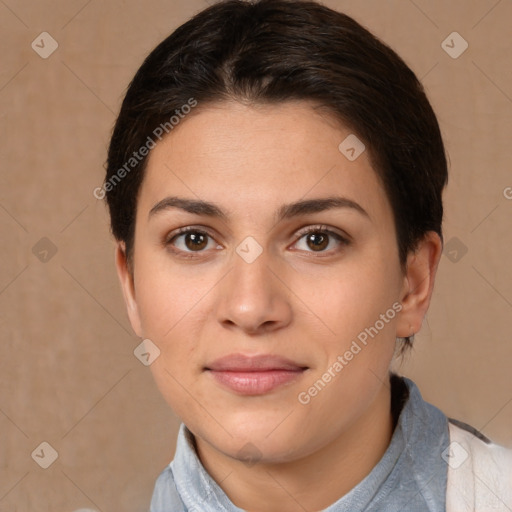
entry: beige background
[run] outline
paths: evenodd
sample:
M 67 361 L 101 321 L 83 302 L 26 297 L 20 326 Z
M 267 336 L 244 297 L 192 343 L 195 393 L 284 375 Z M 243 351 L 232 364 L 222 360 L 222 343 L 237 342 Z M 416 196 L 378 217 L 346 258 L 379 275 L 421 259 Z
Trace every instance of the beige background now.
M 124 0 L 56 0 L 50 1 L 0 0 L 0 231 L 0 323 L 2 338 L 0 413 L 0 511 L 73 511 L 82 507 L 104 512 L 133 512 L 147 510 L 155 478 L 173 456 L 178 420 L 157 392 L 149 371 L 132 354 L 139 342 L 129 327 L 113 266 L 113 252 L 104 205 L 93 197 L 93 189 L 101 184 L 108 138 L 126 86 L 147 53 L 164 37 L 207 3 L 203 0 Z M 512 447 L 512 398 L 510 321 L 512 310 L 512 199 L 512 160 L 511 156 L 512 104 L 511 38 L 512 4 L 509 0 L 393 0 L 329 0 L 326 4 L 353 16 L 398 51 L 424 83 L 439 118 L 451 162 L 449 187 L 446 194 L 445 238 L 452 252 L 442 257 L 433 303 L 413 353 L 400 371 L 414 379 L 425 397 L 448 415 L 470 423 L 496 441 Z M 455 30 L 469 43 L 469 48 L 455 60 L 444 51 L 440 43 Z M 47 469 L 40 468 L 30 454 L 45 440 L 58 452 L 58 459 Z M 45 30 L 58 42 L 58 48 L 47 60 L 40 57 L 30 45 Z

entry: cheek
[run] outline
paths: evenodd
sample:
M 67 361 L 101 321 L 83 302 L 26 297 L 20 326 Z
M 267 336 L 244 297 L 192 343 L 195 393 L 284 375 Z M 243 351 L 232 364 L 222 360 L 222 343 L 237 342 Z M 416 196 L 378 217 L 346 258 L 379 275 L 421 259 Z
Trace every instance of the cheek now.
M 166 385 L 175 388 L 173 381 L 168 379 L 167 371 L 178 378 L 180 382 L 193 377 L 194 365 L 199 365 L 200 354 L 196 355 L 203 335 L 205 323 L 212 315 L 205 309 L 209 307 L 209 301 L 213 285 L 219 280 L 212 277 L 211 281 L 193 269 L 171 264 L 167 256 L 147 254 L 145 260 L 141 254 L 136 271 L 136 287 L 137 303 L 144 337 L 151 339 L 160 348 L 160 356 L 151 366 L 156 378 L 158 373 L 157 382 L 163 378 L 168 381 Z
M 173 333 L 180 328 L 180 324 L 189 322 L 188 316 L 196 314 L 201 298 L 204 294 L 201 283 L 194 276 L 191 272 L 185 274 L 178 268 L 172 266 L 162 258 L 147 258 L 146 262 L 141 256 L 138 262 L 135 285 L 137 304 L 145 337 L 153 337 L 164 342 L 173 338 Z
M 206 303 L 204 297 L 209 288 L 206 284 L 191 276 L 190 271 L 185 275 L 169 265 L 162 270 L 152 264 L 147 272 L 139 271 L 138 296 L 137 300 L 144 336 L 154 341 L 160 350 L 160 356 L 151 364 L 150 369 L 161 393 L 178 415 L 186 417 L 192 407 L 188 390 L 192 389 L 195 380 L 200 372 L 200 345 L 206 314 L 204 310 Z M 202 401 L 201 389 L 194 391 L 195 399 Z M 204 413 L 199 409 L 194 412 L 199 416 Z
M 330 270 L 323 275 L 309 276 L 305 274 L 296 279 L 293 287 L 299 297 L 304 298 L 304 302 L 315 315 L 324 332 L 331 338 L 334 343 L 353 339 L 366 328 L 373 326 L 392 306 L 398 296 L 398 280 L 391 269 L 391 265 L 386 265 L 377 258 L 369 258 L 365 260 L 361 259 L 348 265 L 340 265 L 337 271 Z M 395 311 L 392 310 L 385 327 L 384 331 L 390 331 L 394 323 Z

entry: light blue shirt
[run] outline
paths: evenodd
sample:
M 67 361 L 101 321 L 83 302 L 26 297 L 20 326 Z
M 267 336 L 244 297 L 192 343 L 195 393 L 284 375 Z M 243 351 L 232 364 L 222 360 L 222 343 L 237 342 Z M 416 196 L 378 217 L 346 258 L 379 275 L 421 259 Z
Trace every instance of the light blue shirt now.
M 323 511 L 330 512 L 445 512 L 445 504 L 447 477 L 447 464 L 441 454 L 449 446 L 448 418 L 436 407 L 424 401 L 415 383 L 406 377 L 395 377 L 391 381 L 394 401 L 400 401 L 400 388 L 408 390 L 403 398 L 405 402 L 401 410 L 390 444 L 381 459 L 368 475 L 349 492 Z M 185 425 L 181 423 L 174 460 L 160 475 L 155 485 L 150 512 L 244 512 L 231 502 L 224 492 L 203 467 L 195 451 L 192 435 Z

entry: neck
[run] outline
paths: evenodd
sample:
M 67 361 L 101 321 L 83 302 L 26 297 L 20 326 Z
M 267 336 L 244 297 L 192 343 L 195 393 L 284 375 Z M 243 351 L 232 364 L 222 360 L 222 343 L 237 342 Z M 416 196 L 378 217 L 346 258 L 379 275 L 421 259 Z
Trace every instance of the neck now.
M 383 385 L 367 411 L 330 443 L 306 457 L 286 463 L 268 464 L 261 462 L 249 468 L 239 461 L 227 456 L 196 437 L 197 452 L 204 467 L 237 507 L 253 512 L 295 512 L 299 509 L 310 510 L 323 510 L 346 494 L 367 476 L 383 456 L 390 442 L 394 427 L 390 404 L 391 400 L 389 386 Z

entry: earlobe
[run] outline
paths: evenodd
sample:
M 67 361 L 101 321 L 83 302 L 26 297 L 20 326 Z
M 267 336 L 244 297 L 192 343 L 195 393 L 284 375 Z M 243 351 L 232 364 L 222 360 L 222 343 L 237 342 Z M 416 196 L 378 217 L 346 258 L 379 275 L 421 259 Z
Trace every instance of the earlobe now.
M 442 242 L 438 234 L 434 232 L 428 232 L 418 245 L 415 251 L 410 253 L 408 257 L 406 271 L 404 277 L 404 284 L 401 293 L 402 310 L 399 316 L 397 324 L 397 337 L 407 337 L 417 333 L 427 312 L 432 294 L 436 273 L 442 250 Z
M 130 268 L 126 253 L 125 243 L 121 241 L 117 243 L 115 251 L 115 263 L 118 276 L 121 286 L 129 319 L 133 329 L 138 337 L 143 337 L 140 318 L 136 299 L 133 273 Z

